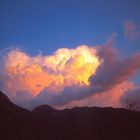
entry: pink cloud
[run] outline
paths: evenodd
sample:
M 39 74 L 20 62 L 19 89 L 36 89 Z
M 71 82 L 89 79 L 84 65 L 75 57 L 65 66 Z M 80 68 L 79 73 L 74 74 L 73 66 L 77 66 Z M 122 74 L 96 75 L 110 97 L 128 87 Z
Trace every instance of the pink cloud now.
M 131 21 L 128 21 L 124 23 L 124 37 L 125 37 L 130 40 L 135 40 L 139 37 L 140 33 L 138 30 L 138 27 L 135 23 Z

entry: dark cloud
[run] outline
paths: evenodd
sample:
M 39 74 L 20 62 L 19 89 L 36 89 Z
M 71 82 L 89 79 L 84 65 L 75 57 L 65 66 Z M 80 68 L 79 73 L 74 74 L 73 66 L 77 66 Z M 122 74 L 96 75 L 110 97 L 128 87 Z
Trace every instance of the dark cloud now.
M 98 86 L 107 88 L 115 86 L 115 85 L 127 80 L 132 76 L 134 76 L 135 73 L 140 70 L 140 54 L 136 54 L 128 58 L 120 60 L 116 59 L 115 59 L 110 62 L 109 62 L 112 56 L 108 59 L 104 58 L 105 61 L 103 63 L 99 68 L 97 71 L 96 76 L 94 76 L 90 77 L 90 83 L 94 85 L 94 86 Z M 109 56 L 108 54 L 107 56 Z

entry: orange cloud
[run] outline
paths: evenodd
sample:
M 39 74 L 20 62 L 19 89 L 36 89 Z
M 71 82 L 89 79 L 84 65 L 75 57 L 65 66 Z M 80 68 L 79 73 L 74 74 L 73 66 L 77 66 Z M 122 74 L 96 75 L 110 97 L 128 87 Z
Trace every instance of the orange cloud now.
M 140 59 L 140 54 L 134 54 L 133 56 L 123 59 L 119 58 L 115 49 L 111 45 L 107 43 L 104 47 L 99 46 L 97 47 L 89 47 L 85 45 L 72 49 L 63 48 L 59 49 L 52 55 L 46 56 L 38 55 L 33 57 L 19 49 L 14 49 L 1 56 L 0 67 L 0 89 L 4 92 L 16 103 L 25 107 L 30 108 L 42 104 L 48 104 L 58 108 L 71 107 L 75 105 L 77 106 L 84 105 L 89 106 L 93 105 L 102 106 L 113 106 L 118 107 L 120 104 L 120 98 L 126 91 L 131 89 L 135 87 L 133 83 L 129 82 L 129 78 L 133 76 L 140 68 L 140 61 L 136 61 Z
M 38 56 L 33 57 L 22 51 L 18 49 L 10 50 L 12 51 L 7 52 L 7 55 L 3 56 L 4 58 L 4 63 L 3 70 L 6 74 L 1 74 L 1 79 L 3 76 L 4 80 L 3 83 L 5 86 L 5 91 L 8 93 L 13 93 L 9 96 L 18 94 L 19 91 L 25 91 L 32 96 L 37 96 L 40 92 L 46 88 L 48 88 L 54 92 L 55 91 L 57 92 L 68 86 L 75 84 L 77 84 L 84 85 L 84 84 L 88 85 L 89 84 L 88 80 L 91 75 L 95 74 L 96 70 L 100 64 L 100 62 L 96 54 L 97 50 L 94 48 L 90 48 L 86 46 L 83 45 L 78 47 L 74 49 L 69 49 L 65 48 L 59 49 L 52 55 L 48 56 L 36 55 Z

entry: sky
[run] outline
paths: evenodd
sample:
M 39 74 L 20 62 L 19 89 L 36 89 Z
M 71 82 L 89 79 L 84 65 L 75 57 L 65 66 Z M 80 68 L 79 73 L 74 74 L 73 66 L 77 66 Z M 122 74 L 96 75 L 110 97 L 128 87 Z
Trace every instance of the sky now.
M 0 52 L 0 56 L 6 50 L 8 55 L 3 58 L 1 56 L 1 64 L 10 67 L 17 64 L 19 69 L 19 63 L 15 60 L 24 58 L 23 61 L 24 65 L 33 65 L 33 69 L 42 68 L 44 70 L 43 76 L 46 71 L 50 74 L 56 64 L 52 63 L 54 67 L 50 66 L 50 63 L 47 56 L 54 56 L 49 59 L 53 58 L 57 62 L 58 56 L 63 55 L 68 58 L 68 68 L 66 67 L 65 73 L 69 73 L 70 76 L 78 73 L 71 73 L 66 69 L 71 69 L 71 71 L 77 71 L 80 59 L 77 55 L 81 56 L 84 61 L 81 65 L 85 67 L 85 64 L 90 62 L 96 66 L 92 69 L 94 75 L 96 70 L 101 63 L 102 63 L 99 57 L 103 57 L 104 61 L 103 63 L 109 65 L 105 61 L 108 57 L 116 61 L 111 62 L 117 68 L 111 71 L 112 73 L 116 72 L 117 73 L 121 64 L 122 63 L 126 64 L 124 61 L 128 62 L 127 58 L 135 61 L 134 64 L 140 61 L 139 56 L 137 60 L 135 54 L 140 52 L 140 1 L 138 0 L 63 0 L 0 0 Z M 135 76 L 136 65 L 133 72 L 128 74 L 124 73 L 128 76 L 132 74 L 131 79 L 136 85 L 140 85 L 140 77 L 139 70 Z M 15 93 L 19 91 L 23 93 L 29 87 L 37 94 L 36 88 L 34 91 L 32 86 L 28 86 L 24 88 L 19 85 L 17 89 L 14 84 L 12 88 L 16 88 Z M 62 97 L 60 101 L 60 97 L 55 97 L 57 101 L 61 102 L 72 101 L 71 97 L 67 99 Z M 71 104 L 88 104 L 100 97 L 94 97 L 94 100 L 83 101 L 80 103 L 75 102 Z M 59 68 L 59 72 L 55 70 L 55 75 L 59 73 L 63 78 L 68 80 L 69 79 Z M 105 71 L 103 73 L 101 68 L 98 70 L 101 75 L 110 71 L 104 65 L 103 67 Z M 92 83 L 90 80 L 90 88 L 83 88 L 87 93 L 90 89 L 92 92 L 97 89 L 92 90 Z M 116 51 L 111 51 L 115 49 L 118 51 L 119 57 L 120 59 L 111 57 L 113 54 L 116 55 Z M 46 101 L 52 105 L 55 105 L 54 98 L 49 96 L 51 101 Z M 40 84 L 36 86 L 41 89 L 37 92 L 47 92 L 45 88 L 40 88 Z M 94 61 L 86 60 L 85 54 L 94 59 Z M 101 51 L 100 47 L 105 47 L 109 45 L 109 49 Z M 75 97 L 77 101 L 84 97 L 82 94 L 81 96 Z M 34 68 L 34 63 L 37 63 L 40 67 Z M 85 76 L 86 80 L 84 79 L 86 85 L 89 77 Z M 6 81 L 5 79 L 3 72 L 0 77 Z M 6 83 L 0 82 L 0 88 Z M 42 63 L 48 66 L 45 70 Z M 127 85 L 132 86 L 127 79 Z M 62 95 L 66 93 L 63 87 Z M 75 69 L 71 68 L 71 64 L 75 66 Z M 14 79 L 17 83 L 17 74 Z M 7 48 L 15 48 L 10 50 L 7 51 Z M 67 48 L 67 50 L 61 50 L 61 48 Z M 4 89 L 5 93 L 10 91 Z M 94 76 L 89 72 L 90 77 Z M 75 82 L 69 86 L 74 86 Z M 46 83 L 42 85 L 46 88 Z M 133 92 L 139 91 L 137 88 Z M 103 100 L 107 97 L 102 96 Z M 120 84 L 118 88 L 123 87 Z M 43 103 L 42 97 L 39 97 Z M 77 93 L 81 91 L 81 88 L 78 92 L 76 88 Z M 37 103 L 41 101 L 33 101 Z M 98 101 L 94 102 L 98 105 Z M 99 54 L 104 52 L 104 55 Z M 94 85 L 96 83 L 93 79 Z M 107 92 L 101 90 L 100 92 Z M 83 50 L 86 54 L 82 53 Z M 40 82 L 44 82 L 44 78 L 43 80 Z M 17 98 L 13 99 L 17 101 Z M 58 80 L 57 78 L 54 81 Z M 66 85 L 66 87 L 70 85 Z M 100 104 L 102 104 L 99 100 Z M 122 62 L 115 62 L 120 61 Z
M 139 17 L 140 10 L 139 8 L 140 4 L 139 0 L 105 0 L 107 1 L 99 0 L 43 0 L 0 0 L 0 49 L 10 46 L 20 46 L 26 49 L 30 53 L 34 55 L 40 51 L 44 54 L 52 54 L 56 49 L 64 47 L 72 48 L 78 45 L 84 44 L 89 45 L 93 45 L 102 44 L 110 37 L 113 32 L 117 34 L 116 40 L 117 46 L 121 51 L 121 52 L 129 54 L 133 51 L 139 51 L 140 47 L 139 46 L 140 42 L 139 39 L 135 41 L 130 41 L 123 36 L 124 30 L 124 22 L 131 21 L 140 26 L 140 15 Z

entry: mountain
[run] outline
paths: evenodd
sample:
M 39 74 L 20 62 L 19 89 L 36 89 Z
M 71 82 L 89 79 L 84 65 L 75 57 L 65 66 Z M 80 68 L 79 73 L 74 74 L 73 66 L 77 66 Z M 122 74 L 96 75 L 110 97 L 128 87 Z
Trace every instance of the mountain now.
M 35 120 L 31 111 L 27 110 L 16 105 L 9 100 L 7 96 L 5 96 L 0 90 L 0 139 L 5 140 L 19 140 L 17 139 L 25 140 L 25 136 L 26 137 L 32 138 L 32 134 L 27 132 L 28 131 L 29 131 L 35 126 L 34 124 Z M 34 133 L 36 132 L 31 132 Z
M 33 112 L 41 114 L 50 114 L 51 113 L 52 114 L 56 112 L 56 110 L 50 106 L 45 104 L 40 106 L 39 106 L 34 109 Z
M 0 103 L 3 104 L 1 103 L 6 103 L 10 102 L 10 101 L 6 95 L 4 95 L 0 90 Z
M 29 112 L 29 111 L 20 107 L 19 107 L 10 101 L 8 97 L 0 91 L 0 111 L 9 112 L 15 112 L 19 111 L 20 113 L 20 111 L 25 112 Z
M 90 107 L 77 107 L 70 109 L 56 110 L 51 107 L 47 105 L 42 105 L 36 108 L 32 111 L 30 111 L 15 105 L 0 91 L 0 139 L 3 140 L 61 140 L 139 140 L 140 138 L 139 129 L 140 131 L 140 112 L 134 112 L 124 109 L 104 108 L 94 107 L 88 108 Z

